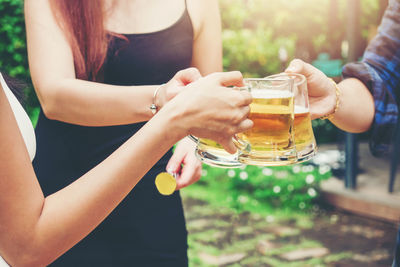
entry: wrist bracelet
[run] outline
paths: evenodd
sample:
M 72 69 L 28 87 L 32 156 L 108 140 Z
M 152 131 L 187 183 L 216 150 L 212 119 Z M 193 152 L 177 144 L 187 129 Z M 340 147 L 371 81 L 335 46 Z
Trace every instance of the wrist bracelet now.
M 336 113 L 339 107 L 340 103 L 340 98 L 341 92 L 339 87 L 335 81 L 333 79 L 329 78 L 329 80 L 333 83 L 335 87 L 336 99 L 336 104 L 335 108 L 333 112 L 324 116 L 319 119 L 323 120 L 327 120 L 326 119 L 330 120 L 334 118 L 334 116 Z
M 165 84 L 163 84 L 159 86 L 155 89 L 153 96 L 153 100 L 152 103 L 149 108 L 150 108 L 151 111 L 154 116 L 158 110 L 158 108 L 155 102 L 156 102 L 156 98 L 159 91 Z

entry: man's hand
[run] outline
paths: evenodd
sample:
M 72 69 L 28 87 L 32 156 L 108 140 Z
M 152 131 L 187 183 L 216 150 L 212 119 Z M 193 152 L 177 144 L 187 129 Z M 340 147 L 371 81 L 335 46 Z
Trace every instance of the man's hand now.
M 287 73 L 296 73 L 301 74 L 305 76 L 307 80 L 309 100 L 310 102 L 310 113 L 312 119 L 316 119 L 330 114 L 334 112 L 336 105 L 336 89 L 334 85 L 325 74 L 313 66 L 298 59 L 296 59 L 291 62 L 289 66 L 286 70 Z

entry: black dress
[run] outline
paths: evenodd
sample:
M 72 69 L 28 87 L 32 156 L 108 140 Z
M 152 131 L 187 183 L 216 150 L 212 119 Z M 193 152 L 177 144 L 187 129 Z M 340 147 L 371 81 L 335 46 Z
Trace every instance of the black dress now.
M 53 263 L 54 266 L 187 266 L 187 234 L 180 195 L 177 191 L 171 196 L 166 197 L 159 194 L 154 185 L 155 176 L 164 170 L 173 152 L 169 151 L 143 178 L 132 191 L 104 222 L 83 240 Z M 37 143 L 37 152 L 33 165 L 45 195 L 51 194 L 67 186 L 101 162 L 142 127 L 145 123 L 138 123 L 129 125 L 105 127 L 84 127 L 47 119 L 41 111 L 36 129 Z M 171 79 L 175 73 L 190 66 L 192 57 L 193 30 L 191 21 L 187 9 L 177 22 L 165 30 L 144 34 L 125 34 L 128 41 L 118 38 L 112 38 L 104 67 L 104 83 L 116 85 L 155 85 L 165 83 Z

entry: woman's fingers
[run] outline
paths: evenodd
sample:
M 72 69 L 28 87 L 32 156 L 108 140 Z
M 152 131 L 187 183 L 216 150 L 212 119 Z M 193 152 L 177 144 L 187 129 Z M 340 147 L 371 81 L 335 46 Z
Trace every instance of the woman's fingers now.
M 226 139 L 225 139 L 219 142 L 220 145 L 223 146 L 223 147 L 227 152 L 231 154 L 235 154 L 237 152 L 237 148 L 234 144 L 232 138 L 228 138 Z
M 239 133 L 241 133 L 249 130 L 254 126 L 254 122 L 253 121 L 249 119 L 246 119 L 240 123 L 237 127 L 236 131 Z
M 219 142 L 227 152 L 233 154 L 237 152 L 237 148 L 234 143 L 233 140 L 233 136 L 229 136 L 229 137 L 222 139 L 222 141 L 219 141 Z M 234 131 L 234 132 L 239 133 L 244 132 L 251 129 L 253 127 L 254 123 L 249 119 L 245 119 L 237 125 Z
M 167 172 L 172 173 L 179 173 L 181 170 L 181 164 L 182 164 L 184 159 L 187 152 L 187 151 L 184 150 L 179 148 L 179 144 L 178 143 L 177 147 L 174 152 L 167 165 L 167 169 L 166 167 Z
M 196 68 L 192 67 L 184 70 L 179 71 L 174 77 L 174 79 L 179 81 L 182 85 L 186 85 L 196 81 L 202 77 L 199 70 Z
M 239 95 L 240 93 L 240 98 L 239 98 L 240 100 L 238 102 L 239 106 L 247 106 L 251 104 L 253 100 L 251 93 L 247 91 L 238 91 Z
M 238 71 L 231 71 L 233 72 L 217 73 L 215 74 L 218 81 L 222 86 L 236 86 L 240 87 L 244 86 L 243 77 L 242 73 Z
M 183 167 L 179 177 L 177 179 L 177 186 L 176 190 L 178 190 L 185 187 L 190 185 L 198 181 L 201 177 L 202 164 L 201 163 L 196 157 L 192 150 L 190 153 L 187 153 L 183 161 Z

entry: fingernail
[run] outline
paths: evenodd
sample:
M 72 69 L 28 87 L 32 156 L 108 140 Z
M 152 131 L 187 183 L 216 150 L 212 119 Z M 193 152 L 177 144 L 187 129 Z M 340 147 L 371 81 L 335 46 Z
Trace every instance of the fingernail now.
M 169 172 L 169 174 L 170 174 L 176 179 L 174 180 L 178 179 L 178 177 L 179 175 L 175 172 Z
M 175 172 L 177 168 L 175 165 L 172 165 L 167 167 L 167 172 L 171 174 L 175 173 Z
M 294 66 L 290 65 L 285 71 L 286 72 L 295 72 L 297 68 Z
M 286 72 L 294 72 L 298 71 L 298 67 L 297 64 L 293 63 L 292 62 L 286 70 Z

